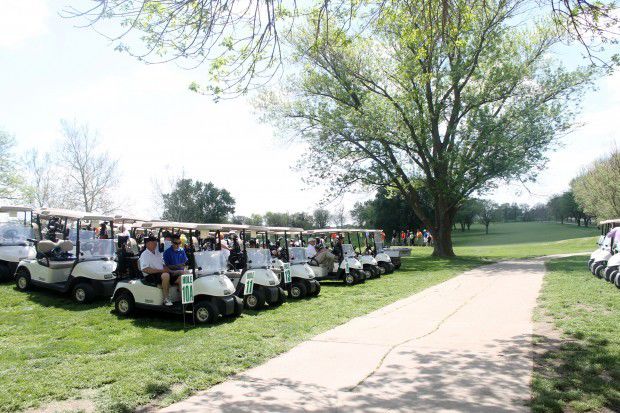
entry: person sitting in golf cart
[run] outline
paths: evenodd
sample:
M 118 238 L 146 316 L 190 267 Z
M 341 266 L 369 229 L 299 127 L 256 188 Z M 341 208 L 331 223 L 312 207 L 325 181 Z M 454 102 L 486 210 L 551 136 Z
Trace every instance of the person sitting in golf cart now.
M 308 241 L 308 245 L 306 249 L 306 255 L 309 259 L 315 257 L 317 253 L 316 246 L 316 239 L 311 237 Z
M 171 283 L 179 285 L 180 283 L 180 277 L 177 275 L 171 275 L 169 271 L 164 265 L 163 257 L 158 248 L 159 239 L 150 233 L 144 240 L 145 242 L 145 249 L 140 256 L 139 260 L 140 268 L 146 279 L 150 282 L 157 284 L 161 283 L 163 291 L 164 301 L 164 306 L 172 306 L 173 304 L 169 297 L 169 288 Z
M 171 244 L 169 248 L 164 251 L 163 258 L 165 266 L 170 270 L 171 275 L 177 275 L 185 273 L 185 267 L 188 261 L 188 258 L 185 252 L 185 249 L 181 247 L 182 242 L 181 238 L 179 234 L 171 234 L 170 238 Z

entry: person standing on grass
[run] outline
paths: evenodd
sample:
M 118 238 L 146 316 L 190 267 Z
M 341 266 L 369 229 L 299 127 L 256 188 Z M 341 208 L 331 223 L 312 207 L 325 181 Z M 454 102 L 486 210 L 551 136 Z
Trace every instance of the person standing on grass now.
M 415 234 L 415 230 L 414 230 L 410 232 L 409 237 L 409 244 L 410 246 L 414 246 Z

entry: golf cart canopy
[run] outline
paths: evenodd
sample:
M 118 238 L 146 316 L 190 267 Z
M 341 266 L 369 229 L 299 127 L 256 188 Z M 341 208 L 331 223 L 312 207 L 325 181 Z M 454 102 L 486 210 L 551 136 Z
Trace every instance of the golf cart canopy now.
M 222 224 L 218 224 L 204 223 L 200 224 L 199 222 L 199 224 L 195 224 L 196 226 L 195 230 L 196 229 L 200 231 L 221 231 L 223 228 Z
M 39 215 L 42 217 L 57 217 L 75 219 L 83 219 L 83 217 L 89 213 L 85 212 L 66 209 L 50 208 L 45 208 L 40 211 Z
M 611 220 L 606 220 L 599 222 L 599 225 L 614 224 L 620 224 L 620 219 L 609 219 Z
M 197 224 L 193 223 L 189 223 L 166 221 L 151 221 L 149 222 L 145 222 L 142 224 L 142 228 L 151 229 L 176 229 L 189 230 L 193 230 L 197 229 Z
M 116 218 L 115 217 L 111 215 L 105 215 L 97 213 L 86 213 L 82 218 L 83 220 L 92 221 L 112 221 Z
M 268 227 L 268 231 L 275 234 L 293 233 L 297 233 L 304 232 L 304 228 L 288 227 Z
M 126 223 L 131 224 L 139 222 L 153 222 L 153 220 L 151 219 L 141 218 L 128 216 L 120 215 L 115 215 L 114 217 L 114 221 Z
M 0 213 L 22 212 L 32 212 L 33 210 L 34 209 L 28 206 L 16 206 L 6 205 L 4 206 L 0 206 Z

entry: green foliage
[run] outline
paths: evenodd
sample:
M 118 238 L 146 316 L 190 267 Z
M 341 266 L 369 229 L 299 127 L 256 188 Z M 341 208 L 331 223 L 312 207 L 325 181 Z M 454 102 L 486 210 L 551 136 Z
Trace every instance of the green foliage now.
M 419 217 L 434 233 L 436 254 L 451 255 L 450 232 L 454 215 L 465 198 L 474 192 L 484 192 L 501 181 L 515 178 L 532 179 L 543 164 L 558 135 L 570 129 L 581 92 L 594 74 L 590 68 L 565 69 L 552 59 L 551 48 L 561 40 L 547 19 L 524 26 L 514 25 L 514 21 L 526 18 L 523 1 L 516 0 L 496 2 L 484 0 L 447 2 L 434 0 L 391 4 L 366 34 L 351 36 L 338 28 L 344 23 L 336 13 L 328 31 L 313 37 L 314 21 L 290 39 L 296 49 L 298 74 L 290 79 L 284 93 L 266 95 L 259 104 L 265 112 L 265 117 L 299 135 L 314 149 L 303 162 L 313 170 L 312 177 L 337 190 L 358 186 L 385 187 L 399 192 Z M 428 214 L 429 205 L 434 213 Z
M 289 222 L 291 227 L 296 227 L 300 228 L 309 229 L 314 227 L 313 216 L 308 213 L 302 212 L 298 212 L 290 215 Z
M 320 208 L 313 210 L 313 220 L 315 228 L 326 228 L 329 222 L 330 218 L 329 210 L 328 212 L 327 210 Z
M 595 162 L 586 170 L 571 182 L 571 186 L 576 202 L 583 207 L 584 213 L 588 215 L 595 216 L 600 220 L 611 219 L 620 217 L 620 154 L 617 150 L 608 156 Z
M 13 151 L 15 144 L 14 138 L 4 131 L 0 130 L 0 199 L 9 199 L 13 200 L 19 197 L 21 192 L 23 192 L 23 182 L 19 175 L 19 171 L 15 156 Z
M 290 218 L 289 213 L 272 212 L 270 211 L 264 214 L 264 221 L 267 226 L 284 227 L 289 226 Z
M 616 287 L 592 276 L 584 265 L 586 256 L 554 260 L 547 264 L 548 271 L 540 300 L 539 316 L 549 317 L 562 334 L 561 338 L 541 336 L 537 343 L 545 348 L 535 369 L 532 384 L 532 411 L 537 412 L 551 412 L 618 411 L 620 407 L 620 327 L 617 316 L 620 312 L 620 295 Z
M 259 226 L 263 225 L 263 217 L 259 214 L 251 214 L 251 216 L 247 218 L 246 222 L 245 223 L 249 225 L 252 225 Z
M 163 194 L 164 211 L 162 215 L 162 219 L 184 222 L 211 223 L 218 223 L 225 222 L 230 215 L 234 213 L 235 209 L 235 200 L 226 189 L 220 189 L 216 187 L 210 182 L 206 183 L 189 179 L 181 179 L 176 184 L 175 188 L 168 194 Z

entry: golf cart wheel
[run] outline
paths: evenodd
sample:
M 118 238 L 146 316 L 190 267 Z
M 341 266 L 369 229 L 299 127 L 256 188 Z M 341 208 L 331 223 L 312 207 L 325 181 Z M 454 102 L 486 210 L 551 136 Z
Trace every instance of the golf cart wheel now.
M 376 269 L 378 272 L 379 276 L 386 274 L 387 272 L 386 268 L 382 266 L 378 265 L 376 268 Z
M 349 286 L 354 285 L 356 282 L 356 280 L 353 274 L 354 273 L 349 272 L 349 273 L 344 275 L 344 283 Z
M 364 271 L 363 270 L 359 271 L 354 270 L 353 273 L 355 280 L 356 283 L 365 283 L 366 279 L 369 278 L 368 273 Z
M 609 277 L 609 282 L 613 284 L 615 284 L 619 271 L 620 270 L 616 269 L 612 271 Z
M 287 295 L 286 292 L 283 288 L 279 287 L 278 290 L 278 297 L 276 301 L 271 303 L 270 304 L 270 305 L 275 306 L 279 306 L 283 304 L 286 300 Z
M 389 274 L 393 271 L 393 267 L 391 264 L 391 263 L 384 262 L 380 262 L 378 266 L 384 270 L 384 274 Z
M 265 305 L 266 300 L 265 295 L 263 291 L 255 288 L 252 294 L 245 296 L 243 300 L 246 308 L 250 310 L 257 310 L 262 309 Z
M 615 286 L 620 289 L 620 272 L 617 272 L 616 275 L 614 282 Z
M 216 321 L 219 315 L 219 312 L 216 306 L 209 301 L 203 300 L 194 304 L 194 317 L 196 322 L 203 324 L 212 323 Z
M 12 275 L 8 264 L 4 263 L 0 263 L 0 281 L 8 280 L 10 279 Z
M 587 264 L 590 271 L 592 271 L 592 265 L 594 261 L 593 259 L 590 259 Z
M 126 291 L 118 294 L 115 299 L 115 311 L 120 315 L 124 316 L 128 316 L 134 311 L 135 305 L 135 301 L 131 293 Z
M 293 282 L 291 288 L 291 297 L 294 299 L 300 299 L 305 297 L 307 293 L 307 289 L 305 285 L 301 282 L 296 281 L 298 282 Z
M 244 304 L 242 299 L 236 296 L 234 298 L 234 311 L 233 316 L 236 317 L 240 316 L 242 314 L 243 310 Z
M 603 272 L 603 276 L 606 281 L 611 281 L 611 276 L 612 274 L 616 269 L 612 267 L 606 267 Z
M 74 286 L 72 293 L 72 297 L 74 301 L 81 304 L 88 303 L 92 302 L 95 296 L 95 292 L 93 288 L 90 284 L 84 283 L 79 283 Z
M 315 297 L 319 295 L 321 290 L 321 286 L 320 282 L 316 281 L 315 282 L 316 286 L 315 291 L 310 294 Z
M 599 278 L 603 278 L 604 274 L 604 271 L 606 267 L 602 264 L 601 264 L 596 267 L 596 273 L 595 275 Z
M 30 289 L 31 285 L 31 277 L 29 272 L 28 269 L 24 268 L 25 267 L 20 267 L 17 271 L 15 281 L 16 279 L 16 284 L 17 288 L 21 291 L 26 291 Z

